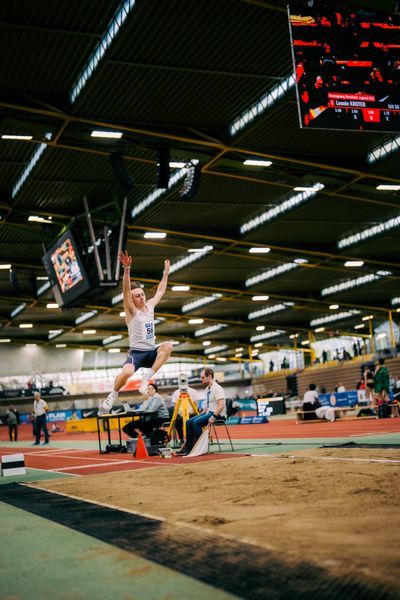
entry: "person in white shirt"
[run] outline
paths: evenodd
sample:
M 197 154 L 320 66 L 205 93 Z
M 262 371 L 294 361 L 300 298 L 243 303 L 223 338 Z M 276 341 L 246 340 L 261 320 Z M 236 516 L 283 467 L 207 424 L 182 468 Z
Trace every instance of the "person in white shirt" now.
M 322 406 L 319 400 L 318 393 L 316 390 L 316 385 L 312 383 L 309 385 L 309 389 L 304 393 L 303 402 L 303 411 L 310 411 L 314 410 L 315 414 L 318 419 L 323 419 L 325 418 L 331 422 L 335 421 L 335 410 L 330 406 Z M 313 418 L 312 414 L 310 415 L 304 415 L 305 420 Z
M 32 445 L 40 445 L 40 440 L 41 430 L 43 430 L 45 440 L 43 445 L 49 444 L 49 436 L 47 426 L 47 418 L 46 413 L 48 410 L 48 406 L 46 402 L 40 398 L 40 392 L 34 392 L 34 401 L 33 406 L 35 418 L 35 443 Z
M 186 444 L 183 451 L 181 451 L 181 455 L 186 455 L 190 453 L 197 440 L 201 436 L 203 427 L 208 425 L 214 423 L 216 419 L 226 419 L 226 410 L 225 393 L 223 389 L 214 379 L 214 372 L 212 368 L 205 368 L 200 375 L 202 381 L 206 386 L 206 401 L 204 402 L 201 414 L 195 416 L 189 419 L 186 423 Z

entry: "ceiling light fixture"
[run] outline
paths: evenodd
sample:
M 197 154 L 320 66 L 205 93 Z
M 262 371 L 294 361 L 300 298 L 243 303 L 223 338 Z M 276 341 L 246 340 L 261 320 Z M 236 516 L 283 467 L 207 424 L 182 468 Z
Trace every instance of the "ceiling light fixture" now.
M 211 345 L 211 341 L 203 341 L 202 344 L 203 346 L 207 346 Z
M 364 265 L 364 261 L 360 260 L 349 260 L 344 263 L 345 268 L 346 267 L 361 267 Z
M 52 219 L 48 218 L 47 219 L 43 217 L 34 215 L 32 215 L 28 217 L 28 222 L 48 223 L 50 223 L 51 224 L 53 222 Z
M 295 77 L 293 73 L 291 73 L 280 82 L 274 86 L 267 92 L 247 110 L 243 112 L 240 116 L 235 119 L 228 129 L 231 136 L 235 135 L 255 120 L 259 116 L 272 107 L 276 102 L 290 91 L 295 85 Z
M 73 104 L 93 74 L 99 63 L 103 57 L 106 51 L 111 45 L 113 41 L 135 4 L 135 0 L 124 0 L 119 6 L 112 19 L 109 23 L 104 34 L 96 45 L 93 51 L 90 55 L 85 65 L 73 85 L 70 96 L 71 105 Z
M 164 239 L 167 235 L 167 233 L 163 232 L 145 232 L 144 234 L 144 238 L 151 239 Z
M 332 322 L 343 320 L 360 314 L 360 310 L 353 310 L 329 315 L 315 319 L 310 322 L 310 326 L 313 327 L 323 324 L 327 323 Z
M 337 246 L 339 249 L 360 243 L 370 238 L 384 233 L 400 226 L 400 216 L 396 216 L 386 221 L 381 222 L 371 227 L 353 234 L 338 241 Z
M 12 199 L 13 200 L 29 177 L 32 171 L 38 162 L 41 157 L 43 153 L 47 148 L 47 143 L 41 143 L 35 150 L 32 155 L 29 161 L 22 172 L 22 173 L 14 185 L 11 192 Z M 51 140 L 52 136 L 52 133 L 45 133 L 44 136 L 47 140 Z
M 11 341 L 11 339 L 9 338 L 0 338 L 0 343 L 10 343 Z
M 337 304 L 331 304 L 329 307 L 330 310 L 337 310 L 339 307 L 339 305 Z
M 123 136 L 123 132 L 113 131 L 109 131 L 93 130 L 91 133 L 91 137 L 100 138 L 119 139 Z
M 391 271 L 379 271 L 375 274 L 370 274 L 359 277 L 355 279 L 347 280 L 341 283 L 336 285 L 330 286 L 321 290 L 321 295 L 324 296 L 336 293 L 357 287 L 376 281 L 380 280 L 385 277 L 391 275 Z
M 354 328 L 355 329 L 360 329 L 365 327 L 365 324 L 357 324 L 359 325 L 355 325 Z
M 265 329 L 265 325 L 260 325 L 256 327 L 256 331 L 264 331 Z
M 46 306 L 47 309 L 55 309 L 59 308 L 59 307 L 58 303 L 48 303 Z
M 195 337 L 200 337 L 220 330 L 227 327 L 229 325 L 220 323 L 218 324 L 212 325 L 208 327 L 200 329 L 194 332 Z
M 82 333 L 84 335 L 92 335 L 96 334 L 96 330 L 94 329 L 86 329 L 88 330 L 83 330 Z
M 98 310 L 94 310 L 90 311 L 83 313 L 75 319 L 75 325 L 78 325 L 85 321 L 90 319 L 97 315 Z
M 373 315 L 370 315 L 362 317 L 362 321 L 366 321 L 371 320 L 375 317 Z
M 269 306 L 256 311 L 252 312 L 248 314 L 248 319 L 250 320 L 258 318 L 266 315 L 275 313 L 281 311 L 286 310 L 295 304 L 291 302 L 284 302 L 286 303 L 281 303 L 274 305 Z
M 56 344 L 55 347 L 58 348 L 66 348 L 66 344 Z
M 110 353 L 120 353 L 121 349 L 120 351 L 120 348 L 109 348 L 107 351 Z
M 267 301 L 269 300 L 269 296 L 267 295 L 256 295 L 252 297 L 252 301 Z
M 27 307 L 26 303 L 22 303 L 19 305 L 11 311 L 10 315 L 12 319 L 20 313 Z
M 219 293 L 215 293 L 210 296 L 199 298 L 182 306 L 182 311 L 183 313 L 191 311 L 208 304 L 220 299 L 223 295 Z
M 51 282 L 48 280 L 37 289 L 37 295 L 38 297 L 45 293 L 47 290 L 51 288 Z
M 376 185 L 376 189 L 380 191 L 396 191 L 400 190 L 400 185 L 390 184 L 381 184 L 377 186 Z
M 240 233 L 243 234 L 247 233 L 265 223 L 274 219 L 282 214 L 287 212 L 309 200 L 315 196 L 325 187 L 322 183 L 316 183 L 313 187 L 306 191 L 301 192 L 287 198 L 287 199 L 264 212 L 252 218 L 240 226 Z
M 395 305 L 400 304 L 400 297 L 394 297 L 396 298 L 392 298 L 391 303 L 393 305 Z
M 102 345 L 104 346 L 119 340 L 123 338 L 123 335 L 119 335 L 112 335 L 103 339 L 102 341 Z
M 244 165 L 249 166 L 268 167 L 272 165 L 272 161 L 268 160 L 246 159 L 243 163 Z
M 205 354 L 207 354 L 219 352 L 226 350 L 228 347 L 228 345 L 224 344 L 226 345 L 220 345 L 207 348 L 204 351 Z
M 3 270 L 10 270 L 12 266 L 11 264 L 0 264 L 0 269 Z
M 209 251 L 213 250 L 213 246 L 209 245 L 207 245 L 202 248 L 191 248 L 187 250 L 190 253 L 196 253 L 205 251 Z
M 202 324 L 204 321 L 204 319 L 200 318 L 195 318 L 193 319 L 189 319 L 188 324 L 194 325 L 195 324 Z
M 54 338 L 59 336 L 63 334 L 64 333 L 64 329 L 59 329 L 55 330 L 49 330 L 48 336 L 48 340 L 54 339 Z
M 291 270 L 298 268 L 300 263 L 293 261 L 294 262 L 286 263 L 282 264 L 277 267 L 271 268 L 251 277 L 245 281 L 245 286 L 250 287 L 259 283 L 265 280 L 273 278 Z M 307 262 L 306 259 L 301 259 L 305 262 Z
M 3 139 L 10 140 L 32 140 L 34 136 L 30 135 L 24 135 L 8 134 L 4 134 L 0 137 Z
M 250 342 L 254 342 L 279 336 L 284 334 L 287 332 L 284 330 L 273 330 L 275 331 L 270 331 L 260 334 L 255 335 L 251 337 L 250 338 Z
M 376 337 L 377 339 L 381 339 L 387 337 L 387 334 L 384 332 L 377 334 Z
M 249 253 L 256 254 L 265 254 L 270 252 L 270 248 L 268 247 L 253 247 L 249 248 Z
M 319 327 L 314 330 L 317 334 L 318 333 L 325 331 L 325 328 L 323 327 Z
M 172 291 L 179 292 L 185 292 L 190 290 L 190 286 L 188 285 L 173 285 L 171 289 Z
M 170 274 L 171 274 L 198 260 L 205 256 L 209 251 L 207 246 L 200 250 L 200 251 L 189 255 L 182 258 L 176 262 L 171 264 L 170 270 Z
M 19 328 L 24 329 L 28 329 L 33 328 L 33 324 L 29 323 L 21 323 L 20 325 L 19 323 Z
M 151 205 L 160 197 L 163 195 L 174 186 L 182 179 L 186 177 L 188 170 L 186 166 L 184 168 L 180 169 L 173 174 L 169 179 L 168 188 L 156 188 L 142 200 L 136 204 L 132 210 L 131 215 L 134 220 L 140 213 L 141 213 Z M 191 163 L 196 164 L 199 162 L 197 159 L 192 159 Z
M 367 156 L 367 163 L 371 164 L 383 158 L 385 158 L 391 154 L 398 151 L 400 148 L 400 136 L 397 137 L 389 141 L 384 144 L 380 145 L 370 152 Z

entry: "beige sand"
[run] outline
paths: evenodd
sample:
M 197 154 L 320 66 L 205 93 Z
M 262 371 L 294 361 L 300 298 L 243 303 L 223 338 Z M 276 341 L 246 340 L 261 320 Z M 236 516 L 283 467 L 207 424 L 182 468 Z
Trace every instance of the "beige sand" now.
M 320 564 L 336 575 L 352 572 L 363 578 L 386 583 L 397 588 L 400 557 L 400 541 L 397 504 L 400 490 L 400 450 L 342 450 L 322 449 L 277 456 L 241 458 L 203 463 L 178 465 L 165 468 L 164 464 L 158 468 L 41 482 L 36 486 L 86 499 L 165 518 L 171 522 L 204 528 L 274 550 L 281 559 L 289 561 L 304 559 Z M 372 462 L 366 458 L 381 461 Z

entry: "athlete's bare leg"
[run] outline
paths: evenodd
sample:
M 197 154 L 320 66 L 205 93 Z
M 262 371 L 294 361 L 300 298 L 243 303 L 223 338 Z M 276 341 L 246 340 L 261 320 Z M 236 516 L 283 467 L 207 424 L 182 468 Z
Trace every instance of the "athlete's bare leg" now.
M 127 363 L 123 367 L 121 373 L 116 377 L 113 390 L 102 403 L 100 408 L 106 412 L 110 412 L 113 405 L 118 397 L 118 392 L 126 383 L 129 378 L 133 374 L 135 370 L 132 364 Z
M 164 342 L 157 348 L 157 356 L 155 361 L 150 370 L 146 374 L 143 378 L 139 391 L 141 394 L 145 394 L 147 391 L 148 383 L 151 378 L 170 357 L 173 346 L 172 342 Z

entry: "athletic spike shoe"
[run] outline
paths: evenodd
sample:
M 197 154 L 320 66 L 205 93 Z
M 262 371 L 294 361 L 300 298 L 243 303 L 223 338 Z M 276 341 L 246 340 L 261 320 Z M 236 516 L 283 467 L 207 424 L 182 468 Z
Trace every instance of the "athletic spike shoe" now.
M 118 397 L 118 393 L 114 390 L 109 393 L 109 394 L 102 404 L 102 408 L 105 414 L 106 413 L 110 413 L 113 405 L 115 401 L 116 401 Z

